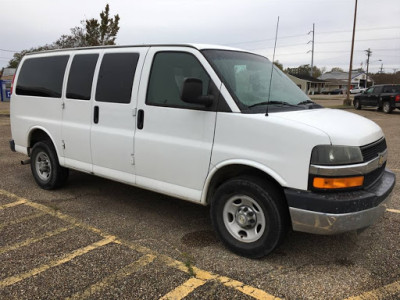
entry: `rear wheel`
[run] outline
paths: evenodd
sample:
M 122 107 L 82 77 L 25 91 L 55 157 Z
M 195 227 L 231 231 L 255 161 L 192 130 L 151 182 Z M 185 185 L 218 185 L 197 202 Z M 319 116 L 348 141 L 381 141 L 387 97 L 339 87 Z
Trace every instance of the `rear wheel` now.
M 382 108 L 383 112 L 387 114 L 392 112 L 393 109 L 392 108 L 389 101 L 384 101 L 386 102 L 383 102 Z
M 218 188 L 213 198 L 211 208 L 211 216 L 214 227 L 218 235 L 224 244 L 234 252 L 240 255 L 252 258 L 262 257 L 268 254 L 276 248 L 282 241 L 286 233 L 289 221 L 287 208 L 283 197 L 279 191 L 273 184 L 266 182 L 254 177 L 238 177 L 227 181 Z
M 58 160 L 56 152 L 53 145 L 47 141 L 43 141 L 35 144 L 32 149 L 31 156 L 31 170 L 35 180 L 38 185 L 42 188 L 48 190 L 57 188 L 62 186 L 66 181 L 68 177 L 69 170 L 60 166 Z
M 361 109 L 361 105 L 359 100 L 357 99 L 356 98 L 353 102 L 354 107 L 356 110 L 360 110 Z

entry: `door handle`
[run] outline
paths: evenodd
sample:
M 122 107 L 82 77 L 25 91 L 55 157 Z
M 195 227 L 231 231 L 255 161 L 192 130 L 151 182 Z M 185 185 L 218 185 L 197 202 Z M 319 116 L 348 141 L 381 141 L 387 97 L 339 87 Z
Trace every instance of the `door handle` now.
M 97 124 L 99 120 L 99 108 L 98 106 L 94 106 L 94 115 L 93 120 L 95 124 Z
M 137 117 L 137 128 L 139 129 L 143 129 L 144 121 L 144 112 L 141 108 L 138 112 Z

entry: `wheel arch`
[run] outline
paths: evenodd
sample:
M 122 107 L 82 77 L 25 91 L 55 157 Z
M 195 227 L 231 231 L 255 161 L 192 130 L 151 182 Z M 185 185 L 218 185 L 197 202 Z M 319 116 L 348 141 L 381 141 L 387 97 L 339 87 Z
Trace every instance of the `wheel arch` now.
M 27 143 L 28 153 L 29 157 L 31 153 L 31 150 L 33 147 L 35 143 L 42 141 L 47 141 L 51 142 L 53 146 L 56 151 L 58 157 L 59 157 L 59 153 L 55 142 L 51 136 L 51 135 L 45 128 L 37 126 L 38 127 L 32 127 L 29 131 Z
M 217 189 L 222 183 L 231 178 L 240 176 L 245 175 L 250 176 L 254 176 L 268 181 L 274 185 L 281 191 L 284 198 L 285 198 L 283 191 L 283 186 L 286 186 L 286 181 L 281 177 L 277 173 L 261 164 L 249 161 L 241 160 L 237 160 L 233 161 L 228 161 L 221 163 L 216 166 L 210 171 L 208 176 L 206 180 L 205 186 L 202 193 L 201 204 L 205 205 L 209 205 L 211 203 L 211 199 L 213 195 Z

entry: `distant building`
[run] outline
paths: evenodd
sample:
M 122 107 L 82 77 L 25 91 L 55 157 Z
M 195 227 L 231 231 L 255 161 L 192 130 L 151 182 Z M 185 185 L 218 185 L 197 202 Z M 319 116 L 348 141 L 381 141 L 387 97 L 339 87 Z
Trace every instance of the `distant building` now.
M 347 89 L 349 72 L 332 71 L 334 72 L 327 72 L 321 75 L 318 79 L 323 80 L 326 82 L 324 91 L 331 91 L 337 89 Z M 367 80 L 366 72 L 358 70 L 353 70 L 351 76 L 351 84 L 350 89 L 356 87 L 368 87 L 374 84 L 373 80 L 369 75 Z
M 11 86 L 14 75 L 17 69 L 13 68 L 5 68 L 1 77 L 0 78 L 0 98 L 2 102 L 4 101 L 8 101 L 10 100 L 11 90 Z
M 306 94 L 310 95 L 317 94 L 321 93 L 325 86 L 325 81 L 323 80 L 318 79 L 305 74 L 298 74 L 294 75 L 290 74 L 287 74 L 290 79 Z

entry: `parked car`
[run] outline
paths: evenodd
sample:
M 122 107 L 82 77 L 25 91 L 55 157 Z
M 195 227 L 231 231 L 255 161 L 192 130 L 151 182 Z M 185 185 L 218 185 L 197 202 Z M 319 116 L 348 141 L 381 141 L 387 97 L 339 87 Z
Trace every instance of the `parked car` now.
M 390 113 L 396 108 L 400 109 L 400 84 L 388 84 L 384 85 L 376 85 L 369 88 L 362 93 L 354 97 L 353 104 L 356 109 L 360 109 L 364 106 L 368 106 L 377 107 L 385 113 Z
M 336 89 L 332 90 L 328 90 L 322 91 L 322 94 L 331 95 L 345 94 L 346 93 L 346 89 Z
M 366 88 L 356 87 L 352 89 L 350 89 L 350 93 L 353 94 L 357 94 L 361 93 L 366 90 Z
M 226 246 L 236 253 L 250 257 L 261 257 L 273 251 L 283 240 L 290 225 L 294 230 L 318 234 L 335 234 L 367 227 L 377 221 L 383 214 L 395 182 L 395 175 L 386 169 L 387 149 L 384 134 L 379 126 L 366 118 L 342 110 L 326 109 L 314 103 L 282 72 L 265 57 L 244 51 L 218 46 L 186 45 L 141 45 L 85 48 L 26 54 L 20 64 L 15 77 L 11 101 L 11 149 L 31 157 L 22 164 L 30 164 L 33 177 L 39 187 L 47 190 L 61 187 L 67 180 L 70 168 L 211 207 L 211 220 L 217 233 Z

